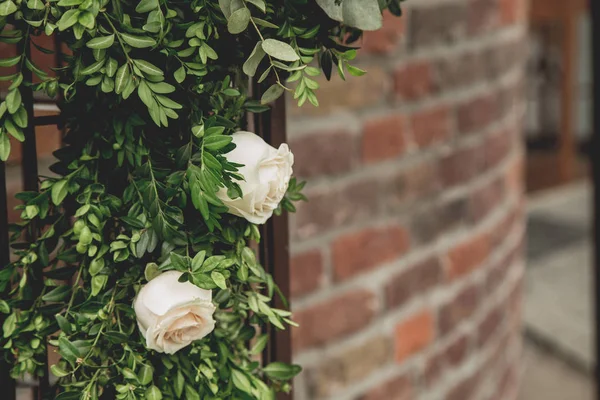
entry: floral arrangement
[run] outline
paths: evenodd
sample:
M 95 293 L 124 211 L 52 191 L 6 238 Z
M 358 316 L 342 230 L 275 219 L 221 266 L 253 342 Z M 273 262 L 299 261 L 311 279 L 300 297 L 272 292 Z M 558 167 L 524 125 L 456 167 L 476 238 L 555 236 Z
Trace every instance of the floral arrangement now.
M 281 329 L 292 323 L 290 311 L 271 307 L 272 298 L 279 295 L 276 283 L 258 262 L 250 246 L 260 240 L 259 227 L 275 213 L 294 210 L 293 202 L 304 199 L 301 184 L 292 177 L 293 155 L 284 143 L 277 150 L 253 133 L 244 131 L 248 114 L 266 112 L 270 104 L 288 90 L 299 103 L 318 105 L 316 76 L 322 73 L 329 79 L 335 67 L 340 76 L 365 74 L 351 64 L 357 53 L 352 45 L 364 31 L 380 28 L 383 8 L 400 15 L 400 0 L 0 0 L 0 41 L 18 46 L 18 55 L 0 60 L 0 66 L 31 70 L 35 80 L 18 71 L 1 77 L 11 83 L 0 107 L 0 160 L 6 160 L 10 152 L 9 136 L 23 141 L 23 129 L 31 123 L 20 93 L 25 86 L 57 100 L 66 126 L 65 146 L 57 152 L 52 176 L 41 177 L 39 191 L 19 193 L 21 222 L 11 227 L 13 259 L 0 273 L 0 313 L 4 314 L 0 343 L 3 358 L 12 365 L 12 377 L 44 376 L 48 351 L 58 351 L 61 360 L 50 368 L 54 379 L 44 399 L 272 399 L 278 391 L 290 391 L 290 381 L 301 367 L 277 362 L 263 366 L 257 359 L 269 339 L 257 328 L 269 324 Z M 27 50 L 32 46 L 47 53 L 35 40 L 42 35 L 56 35 L 68 47 L 63 65 L 52 74 L 35 64 Z M 250 83 L 272 82 L 259 99 L 253 97 Z

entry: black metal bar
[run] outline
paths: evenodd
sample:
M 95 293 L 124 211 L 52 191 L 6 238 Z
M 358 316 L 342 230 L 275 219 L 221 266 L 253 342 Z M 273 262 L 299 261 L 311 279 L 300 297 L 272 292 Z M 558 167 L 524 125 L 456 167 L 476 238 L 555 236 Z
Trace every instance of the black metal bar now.
M 594 197 L 594 261 L 595 323 L 595 344 L 596 366 L 595 370 L 596 390 L 596 398 L 600 400 L 600 368 L 597 366 L 600 359 L 600 242 L 600 141 L 600 3 L 597 1 L 590 1 L 591 12 L 592 32 L 593 94 L 593 134 L 591 142 L 591 156 Z
M 289 300 L 290 291 L 289 258 L 289 246 L 288 217 L 286 211 L 280 216 L 275 216 L 261 227 L 260 259 L 266 270 L 272 275 L 274 280 L 279 287 L 284 297 Z M 255 125 L 256 133 L 272 146 L 277 147 L 286 141 L 286 108 L 285 97 L 281 96 L 272 106 L 271 111 L 259 114 Z M 270 337 L 269 343 L 263 355 L 263 361 L 272 362 L 276 361 L 290 363 L 292 359 L 291 334 L 290 328 L 282 332 L 271 325 L 268 333 Z M 276 296 L 274 300 L 275 308 L 287 308 L 290 304 L 286 305 L 280 297 Z M 293 393 L 279 393 L 277 400 L 293 400 Z M 255 87 L 255 95 L 259 98 L 262 93 L 268 86 L 259 85 Z
M 22 147 L 22 162 L 21 166 L 23 189 L 26 191 L 38 191 L 38 166 L 36 136 L 34 112 L 34 94 L 31 86 L 22 86 L 21 91 L 22 101 L 27 113 L 29 124 L 24 130 L 25 140 Z M 38 387 L 33 389 L 33 394 L 37 399 L 41 400 L 49 387 L 49 380 L 48 363 L 46 359 L 46 367 L 44 376 L 40 377 Z M 29 40 L 24 40 L 18 44 L 17 51 L 18 54 L 24 54 L 25 57 L 30 58 L 31 50 Z M 33 82 L 33 73 L 27 68 L 21 68 L 24 82 Z M 36 226 L 32 226 L 28 234 L 28 240 L 34 240 L 38 234 Z M 43 281 L 36 282 L 35 292 L 40 292 L 43 288 Z M 47 346 L 44 340 L 43 346 Z
M 61 115 L 50 115 L 48 116 L 38 116 L 34 117 L 34 125 L 37 126 L 45 126 L 56 125 L 60 127 L 62 126 L 62 120 Z
M 8 210 L 7 191 L 6 168 L 6 164 L 0 161 L 0 269 L 4 268 L 10 261 L 8 225 Z M 12 365 L 5 361 L 3 357 L 0 357 L 0 382 L 1 398 L 7 400 L 16 400 L 16 383 L 10 376 L 10 369 Z M 0 323 L 3 323 L 3 318 L 0 318 Z

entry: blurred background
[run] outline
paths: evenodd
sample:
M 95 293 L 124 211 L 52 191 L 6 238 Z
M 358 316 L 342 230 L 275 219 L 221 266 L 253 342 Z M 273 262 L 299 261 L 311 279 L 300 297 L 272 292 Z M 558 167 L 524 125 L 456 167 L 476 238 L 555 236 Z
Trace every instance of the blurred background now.
M 308 181 L 306 194 L 309 198 L 291 218 L 292 298 L 295 318 L 301 326 L 293 331 L 294 359 L 306 368 L 295 384 L 296 400 L 338 399 L 359 400 L 588 400 L 593 398 L 592 372 L 594 368 L 592 289 L 591 187 L 587 157 L 591 128 L 590 28 L 586 0 L 408 0 L 402 20 L 386 15 L 383 30 L 365 35 L 357 65 L 369 72 L 364 77 L 321 81 L 320 108 L 288 106 L 288 140 L 296 157 L 295 174 Z M 51 163 L 51 152 L 60 145 L 60 132 L 49 126 L 37 131 L 41 168 Z M 8 165 L 9 197 L 20 189 L 19 152 L 15 151 Z M 54 105 L 38 98 L 37 115 L 56 114 Z M 38 53 L 38 63 L 52 65 L 54 56 Z M 15 50 L 3 46 L 2 57 Z

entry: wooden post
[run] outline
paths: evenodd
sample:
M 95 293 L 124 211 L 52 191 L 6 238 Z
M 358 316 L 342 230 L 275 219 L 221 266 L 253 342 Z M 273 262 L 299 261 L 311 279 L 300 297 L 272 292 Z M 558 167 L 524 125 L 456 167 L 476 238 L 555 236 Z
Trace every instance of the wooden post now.
M 272 276 L 285 298 L 289 299 L 290 292 L 288 215 L 285 211 L 281 216 L 273 216 L 267 223 L 261 227 L 260 259 L 265 268 Z M 256 132 L 272 146 L 277 147 L 286 141 L 286 108 L 285 97 L 283 96 L 273 103 L 270 111 L 257 115 L 255 126 Z M 269 343 L 263 354 L 263 360 L 267 363 L 277 361 L 290 363 L 292 359 L 291 344 L 291 329 L 281 331 L 271 325 L 268 333 L 270 337 Z M 274 301 L 276 308 L 288 308 L 290 304 L 285 304 L 277 294 Z M 293 394 L 280 393 L 277 400 L 293 400 Z M 261 86 L 255 92 L 258 98 L 268 86 Z

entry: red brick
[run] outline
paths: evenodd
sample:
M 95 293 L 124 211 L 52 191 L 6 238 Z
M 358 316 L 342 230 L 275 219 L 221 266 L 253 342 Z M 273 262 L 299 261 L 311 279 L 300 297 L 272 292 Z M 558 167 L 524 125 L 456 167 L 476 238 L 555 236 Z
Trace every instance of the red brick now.
M 352 345 L 344 348 L 341 352 L 331 357 L 324 354 L 315 368 L 307 369 L 309 394 L 311 399 L 328 397 L 332 398 L 345 388 L 365 379 L 392 360 L 393 354 L 389 351 L 392 347 L 391 337 L 383 336 L 375 336 L 366 340 L 357 346 Z
M 292 220 L 294 224 L 291 230 L 296 237 L 304 239 L 348 224 L 368 220 L 377 213 L 379 202 L 379 183 L 375 180 L 369 179 L 339 186 L 330 186 L 313 190 L 304 191 L 310 201 L 297 204 L 297 212 Z
M 325 131 L 323 132 L 315 132 L 309 135 L 295 139 L 290 143 L 290 147 L 294 154 L 295 159 L 294 170 L 295 175 L 305 178 L 322 175 L 335 175 L 350 171 L 358 164 L 358 140 L 357 136 L 347 132 L 339 131 Z
M 383 27 L 376 31 L 364 32 L 362 46 L 362 51 L 366 53 L 375 54 L 384 54 L 391 53 L 398 48 L 400 42 L 402 37 L 405 33 L 405 18 L 399 18 L 386 11 L 383 14 Z
M 321 286 L 324 279 L 323 268 L 323 258 L 321 252 L 318 250 L 315 250 L 293 256 L 290 261 L 290 273 L 291 293 L 292 297 L 297 297 L 312 292 Z
M 452 127 L 452 123 L 450 110 L 447 105 L 443 105 L 421 111 L 411 116 L 411 125 L 413 137 L 415 142 L 420 148 L 424 148 L 436 143 L 442 142 L 446 140 L 450 137 Z
M 447 346 L 444 353 L 444 357 L 448 365 L 452 367 L 456 367 L 462 363 L 468 355 L 469 349 L 469 336 L 465 335 L 461 335 L 452 342 Z
M 423 310 L 398 324 L 395 329 L 395 358 L 397 362 L 402 363 L 408 358 L 426 348 L 429 344 L 433 342 L 435 338 L 435 327 L 433 314 L 428 310 Z
M 496 120 L 498 112 L 498 108 L 497 93 L 491 93 L 472 99 L 457 106 L 457 126 L 460 134 L 469 134 L 475 131 L 484 129 Z
M 478 346 L 482 347 L 486 345 L 497 330 L 500 325 L 502 321 L 502 311 L 504 311 L 497 307 L 489 311 L 483 320 L 479 323 L 478 328 Z
M 505 180 L 505 184 L 507 188 L 509 193 L 517 195 L 522 196 L 524 189 L 524 171 L 524 159 L 522 155 L 514 158 L 514 159 L 507 168 L 504 178 Z
M 488 235 L 484 233 L 480 233 L 462 242 L 449 250 L 448 255 L 448 272 L 450 278 L 455 279 L 471 272 L 482 265 L 487 258 L 490 252 L 490 239 Z
M 460 2 L 447 2 L 411 8 L 409 16 L 410 22 L 408 36 L 409 47 L 413 49 L 427 48 L 431 46 L 448 44 L 464 37 L 466 33 L 467 12 L 468 4 L 465 0 Z
M 412 212 L 410 219 L 411 219 L 410 229 L 413 242 L 417 245 L 425 245 L 433 242 L 446 232 L 455 230 L 462 226 L 468 215 L 468 201 L 464 198 L 460 197 L 441 204 L 435 204 L 422 208 L 415 212 Z
M 398 258 L 407 252 L 409 248 L 409 238 L 407 233 L 403 228 L 396 226 L 388 226 L 390 227 L 370 228 L 342 236 L 336 239 L 332 246 L 334 276 L 337 281 L 345 280 L 357 275 L 373 269 L 387 262 L 390 262 Z
M 481 173 L 482 153 L 480 146 L 471 146 L 469 147 L 456 149 L 451 153 L 443 157 L 439 163 L 439 172 L 444 186 L 448 187 L 467 182 L 477 176 Z
M 476 373 L 454 385 L 447 394 L 444 399 L 447 400 L 471 400 L 478 386 L 480 376 L 477 372 Z
M 470 194 L 470 217 L 472 222 L 476 223 L 481 221 L 495 209 L 504 199 L 504 181 L 501 179 L 495 179 Z
M 426 61 L 421 61 L 405 65 L 396 70 L 394 77 L 394 82 L 395 92 L 402 100 L 419 100 L 431 94 L 434 90 L 434 84 L 431 64 Z
M 513 24 L 521 20 L 525 17 L 526 13 L 526 5 L 529 2 L 525 0 L 499 0 L 500 15 L 500 19 L 502 23 L 508 25 Z
M 486 62 L 486 55 L 482 50 L 457 51 L 437 59 L 433 61 L 434 79 L 434 86 L 441 92 L 445 93 L 462 88 L 469 87 L 479 83 L 486 79 L 486 72 L 490 67 L 490 63 Z
M 370 120 L 365 123 L 362 141 L 362 157 L 365 162 L 370 163 L 396 157 L 401 154 L 406 150 L 405 127 L 405 117 L 401 115 L 389 115 L 387 116 Z
M 480 297 L 479 288 L 474 285 L 465 287 L 463 290 L 447 303 L 440 308 L 438 322 L 440 335 L 444 335 L 453 330 L 461 322 L 471 317 L 477 308 Z
M 416 295 L 423 295 L 429 290 L 437 285 L 443 278 L 443 270 L 439 259 L 435 258 L 431 258 L 421 262 L 411 267 L 406 271 L 400 274 L 390 278 L 385 290 L 386 296 L 386 304 L 388 308 L 396 308 L 402 305 Z
M 409 376 L 400 376 L 384 383 L 372 389 L 364 395 L 358 398 L 360 400 L 416 400 L 416 394 L 414 393 L 413 384 Z
M 501 258 L 488 272 L 486 279 L 486 291 L 490 294 L 494 293 L 504 282 L 511 268 L 523 255 L 523 243 L 518 243 L 518 245 Z
M 378 307 L 376 298 L 373 293 L 365 290 L 359 290 L 346 293 L 294 313 L 293 319 L 301 326 L 292 330 L 293 344 L 295 351 L 313 347 L 321 346 L 340 339 L 348 335 L 361 330 L 367 326 L 375 316 Z
M 431 160 L 424 159 L 405 168 L 382 180 L 381 187 L 381 193 L 385 193 L 382 197 L 387 208 L 392 212 L 400 211 L 405 208 L 413 204 L 420 199 L 436 195 L 440 188 L 440 182 L 437 162 L 436 163 Z
M 473 35 L 484 33 L 494 29 L 499 25 L 500 13 L 498 2 L 500 0 L 471 0 L 468 9 L 468 32 Z
M 484 167 L 487 169 L 493 168 L 502 162 L 506 157 L 511 149 L 513 134 L 512 130 L 504 129 L 486 138 L 484 149 Z

